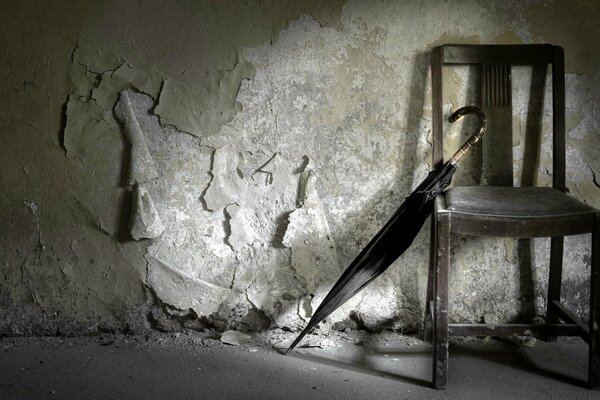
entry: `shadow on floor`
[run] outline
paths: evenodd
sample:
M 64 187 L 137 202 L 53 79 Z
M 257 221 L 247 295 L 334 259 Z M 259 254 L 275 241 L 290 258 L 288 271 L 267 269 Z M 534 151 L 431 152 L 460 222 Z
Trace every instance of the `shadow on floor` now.
M 587 388 L 587 346 L 572 340 L 560 343 L 549 343 L 538 341 L 533 348 L 520 347 L 514 344 L 492 339 L 482 341 L 466 340 L 467 341 L 455 340 L 450 346 L 450 380 L 458 378 L 462 375 L 460 370 L 465 363 L 475 365 L 479 368 L 490 363 L 504 368 L 506 373 L 517 372 L 521 374 L 531 375 L 570 385 Z M 425 387 L 432 387 L 431 374 L 432 350 L 431 345 L 424 343 L 408 348 L 391 345 L 386 347 L 368 341 L 360 347 L 349 343 L 350 349 L 341 349 L 331 350 L 299 348 L 300 356 L 310 361 L 373 376 L 377 376 Z M 462 366 L 455 371 L 451 368 L 453 364 Z

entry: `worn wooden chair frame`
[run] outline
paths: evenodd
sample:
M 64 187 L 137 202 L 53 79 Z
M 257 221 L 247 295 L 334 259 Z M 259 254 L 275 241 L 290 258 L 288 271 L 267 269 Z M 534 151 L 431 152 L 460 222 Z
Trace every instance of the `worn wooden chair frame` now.
M 433 385 L 437 388 L 446 388 L 448 371 L 448 336 L 507 336 L 531 332 L 543 338 L 550 338 L 563 335 L 582 337 L 589 345 L 588 383 L 590 388 L 600 389 L 600 288 L 600 216 L 599 212 L 529 218 L 458 213 L 446 208 L 446 195 L 441 195 L 436 199 L 432 225 L 431 253 L 425 324 L 430 323 L 433 342 Z M 542 325 L 518 324 L 489 325 L 483 324 L 448 324 L 448 271 L 450 267 L 450 243 L 451 233 L 466 235 L 527 238 L 540 237 L 551 237 L 550 270 L 549 276 L 546 323 Z M 433 137 L 433 162 L 435 166 L 443 161 L 442 133 L 442 69 L 444 65 L 479 65 L 490 64 L 533 65 L 542 63 L 552 66 L 553 140 L 553 189 L 565 193 L 565 102 L 564 53 L 561 47 L 545 44 L 541 45 L 448 45 L 437 47 L 432 52 Z M 562 305 L 560 301 L 564 236 L 592 233 L 590 319 L 587 325 Z

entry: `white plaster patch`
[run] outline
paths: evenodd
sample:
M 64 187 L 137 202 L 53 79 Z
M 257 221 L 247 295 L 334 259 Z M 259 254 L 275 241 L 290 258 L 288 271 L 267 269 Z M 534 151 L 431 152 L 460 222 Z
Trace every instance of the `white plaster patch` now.
M 261 237 L 254 227 L 260 227 L 259 217 L 261 217 L 249 209 L 241 207 L 236 204 L 231 204 L 226 207 L 224 211 L 229 218 L 228 224 L 229 223 L 231 232 L 228 238 L 228 242 L 235 251 L 239 251 L 243 247 L 252 244 L 255 240 L 259 240 Z
M 148 275 L 145 282 L 152 288 L 162 301 L 172 306 L 182 310 L 192 309 L 199 316 L 207 316 L 215 313 L 220 305 L 230 292 L 230 289 L 212 284 L 212 283 L 198 279 L 184 273 L 178 268 L 173 267 L 167 262 L 156 256 L 148 255 Z
M 145 138 L 131 104 L 130 96 L 135 92 L 129 91 L 121 91 L 119 101 L 115 107 L 115 113 L 123 125 L 126 135 L 131 146 L 131 157 L 129 169 L 129 184 L 132 185 L 142 183 L 159 177 L 159 175 L 154 165 L 154 161 L 149 153 Z
M 299 313 L 304 318 L 311 317 L 309 313 L 316 309 L 331 288 L 332 284 L 342 272 L 335 243 L 328 224 L 322 204 L 316 192 L 314 175 L 310 175 L 305 184 L 305 197 L 303 201 L 303 206 L 297 209 L 289 215 L 289 224 L 282 242 L 287 247 L 291 249 L 291 264 L 296 272 L 302 279 L 310 297 L 302 299 L 299 305 Z M 343 314 L 337 314 L 331 318 L 334 322 L 340 320 Z M 310 168 L 310 163 L 306 168 Z
M 290 260 L 289 249 L 278 249 L 255 242 L 252 246 L 246 247 L 240 255 L 239 277 L 241 282 L 247 282 L 246 292 L 249 300 L 257 309 L 263 310 L 272 321 L 274 326 L 297 330 L 303 326 L 304 320 L 298 315 L 298 300 L 306 295 L 304 284 L 295 274 L 294 270 L 289 266 Z
M 132 219 L 130 231 L 132 236 L 135 240 L 139 240 L 143 238 L 150 239 L 156 238 L 161 235 L 164 230 L 164 227 L 155 207 L 154 203 L 148 191 L 144 186 L 136 185 L 133 190 L 132 201 Z
M 222 209 L 229 204 L 237 202 L 244 193 L 244 189 L 248 186 L 247 182 L 236 173 L 239 168 L 243 158 L 243 155 L 230 145 L 225 147 L 215 150 L 213 157 L 213 163 L 211 171 L 213 178 L 204 196 L 204 200 L 209 210 L 213 211 L 217 211 Z

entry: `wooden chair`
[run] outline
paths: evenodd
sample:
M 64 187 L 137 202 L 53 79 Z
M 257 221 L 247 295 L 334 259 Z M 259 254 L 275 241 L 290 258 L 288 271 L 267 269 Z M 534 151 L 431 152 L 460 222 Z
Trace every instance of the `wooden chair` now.
M 442 68 L 454 65 L 476 65 L 481 71 L 481 107 L 488 117 L 488 130 L 484 136 L 481 150 L 482 162 L 482 186 L 454 187 L 436 199 L 433 220 L 425 331 L 430 322 L 433 342 L 433 385 L 437 388 L 446 388 L 448 369 L 448 336 L 497 336 L 524 335 L 528 331 L 547 339 L 561 335 L 579 335 L 589 344 L 589 388 L 600 389 L 600 269 L 600 215 L 599 211 L 565 194 L 565 124 L 564 53 L 561 47 L 543 44 L 538 45 L 446 45 L 434 48 L 432 56 L 433 134 L 433 164 L 437 165 L 442 162 L 442 118 Z M 448 324 L 448 271 L 450 267 L 450 241 L 452 233 L 463 235 L 526 238 L 551 237 L 550 264 L 546 321 L 544 325 L 524 324 L 487 325 L 483 324 Z M 511 65 L 526 65 L 552 67 L 553 149 L 553 187 L 513 187 L 511 71 Z M 564 236 L 581 234 L 592 233 L 590 317 L 589 324 L 583 322 L 561 304 L 561 280 Z

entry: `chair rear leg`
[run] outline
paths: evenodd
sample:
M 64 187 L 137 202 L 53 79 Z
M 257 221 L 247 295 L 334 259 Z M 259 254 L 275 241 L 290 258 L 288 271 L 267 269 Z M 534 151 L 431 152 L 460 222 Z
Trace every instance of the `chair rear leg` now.
M 437 250 L 436 239 L 436 225 L 435 221 L 436 215 L 431 217 L 430 238 L 430 249 L 429 266 L 427 282 L 427 289 L 424 314 L 423 327 L 423 341 L 432 342 L 433 330 L 433 323 L 434 315 L 433 311 L 434 285 L 436 274 L 435 275 L 436 263 L 436 254 Z
M 600 214 L 596 214 L 594 220 L 594 230 L 592 234 L 591 280 L 590 301 L 590 315 L 589 330 L 590 334 L 589 349 L 589 358 L 588 377 L 589 387 L 592 389 L 600 389 Z
M 448 213 L 439 213 L 437 223 L 435 248 L 436 246 L 436 262 L 434 296 L 433 302 L 434 306 L 433 327 L 434 325 L 433 340 L 433 386 L 438 389 L 442 389 L 447 386 L 448 366 L 448 275 L 450 256 L 450 218 Z
M 559 323 L 559 317 L 554 305 L 554 301 L 560 301 L 562 276 L 564 237 L 552 237 L 551 240 L 550 259 L 548 287 L 547 304 L 546 321 L 547 325 Z M 549 341 L 556 341 L 556 336 L 545 335 L 544 340 Z

